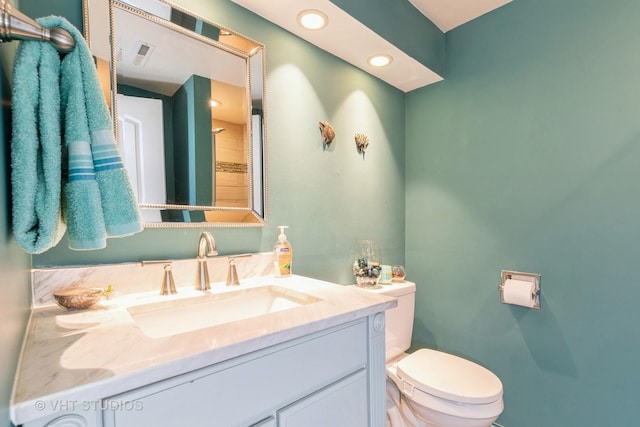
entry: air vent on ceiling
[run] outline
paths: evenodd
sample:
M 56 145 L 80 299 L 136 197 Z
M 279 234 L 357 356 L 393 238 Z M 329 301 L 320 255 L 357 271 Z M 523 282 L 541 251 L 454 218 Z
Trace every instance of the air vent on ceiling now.
M 132 65 L 139 67 L 143 67 L 146 63 L 151 55 L 151 54 L 156 47 L 143 41 L 139 41 L 134 45 Z

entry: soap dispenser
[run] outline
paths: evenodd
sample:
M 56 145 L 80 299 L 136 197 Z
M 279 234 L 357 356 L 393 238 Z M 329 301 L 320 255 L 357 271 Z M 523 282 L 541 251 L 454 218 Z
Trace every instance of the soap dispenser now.
M 284 233 L 284 229 L 288 228 L 288 226 L 278 226 L 280 229 L 280 233 L 278 239 L 274 245 L 274 261 L 275 275 L 278 277 L 289 277 L 292 273 L 292 262 L 293 254 L 292 247 Z

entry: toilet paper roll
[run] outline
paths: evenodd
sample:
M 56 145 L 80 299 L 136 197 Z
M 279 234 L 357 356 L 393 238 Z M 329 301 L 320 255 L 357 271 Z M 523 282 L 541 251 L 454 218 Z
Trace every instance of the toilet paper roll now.
M 518 305 L 531 308 L 535 306 L 537 302 L 535 294 L 535 283 L 528 281 L 512 279 L 507 279 L 504 284 L 503 289 L 503 300 L 505 303 Z

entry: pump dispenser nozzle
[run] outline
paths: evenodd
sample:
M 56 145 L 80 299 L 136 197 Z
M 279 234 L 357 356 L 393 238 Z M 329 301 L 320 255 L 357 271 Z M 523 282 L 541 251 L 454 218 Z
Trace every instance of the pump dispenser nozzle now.
M 279 242 L 280 241 L 282 241 L 286 240 L 286 236 L 284 232 L 284 230 L 288 228 L 288 226 L 278 226 L 279 230 L 280 228 L 280 233 L 278 237 Z

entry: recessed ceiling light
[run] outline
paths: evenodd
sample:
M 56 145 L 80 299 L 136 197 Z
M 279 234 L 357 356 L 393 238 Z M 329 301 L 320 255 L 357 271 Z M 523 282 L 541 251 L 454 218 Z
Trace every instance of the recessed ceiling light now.
M 324 28 L 328 23 L 328 17 L 322 12 L 318 10 L 308 9 L 310 10 L 305 10 L 299 13 L 297 18 L 298 24 L 304 28 L 311 30 L 318 30 Z
M 389 55 L 383 54 L 379 54 L 381 55 L 375 55 L 368 58 L 368 62 L 371 66 L 378 67 L 383 67 L 389 65 L 393 60 L 393 58 Z

